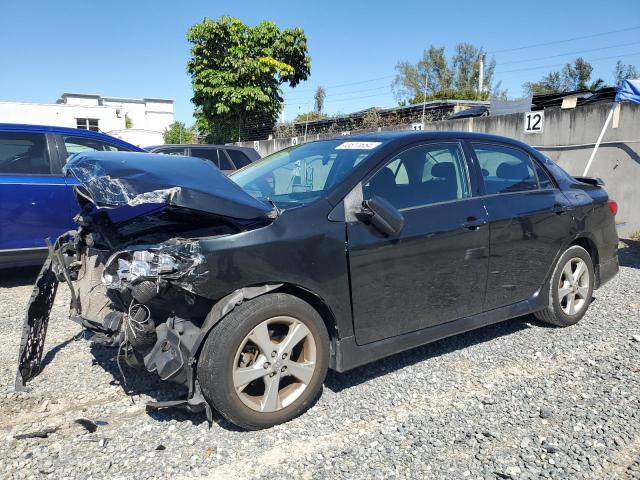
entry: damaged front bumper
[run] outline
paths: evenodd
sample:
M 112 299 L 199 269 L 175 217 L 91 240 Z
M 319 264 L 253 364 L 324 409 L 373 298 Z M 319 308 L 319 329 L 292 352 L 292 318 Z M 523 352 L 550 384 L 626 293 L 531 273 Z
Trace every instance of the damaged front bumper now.
M 58 280 L 53 271 L 53 263 L 51 257 L 48 257 L 44 264 L 36 281 L 27 308 L 23 325 L 18 362 L 18 370 L 15 382 L 15 390 L 23 390 L 26 382 L 34 377 L 40 372 L 45 340 L 49 318 L 58 287 Z
M 143 367 L 159 375 L 161 379 L 185 384 L 189 391 L 186 399 L 167 402 L 151 402 L 147 408 L 160 408 L 182 406 L 192 411 L 205 410 L 211 419 L 211 411 L 201 394 L 195 378 L 196 356 L 204 336 L 202 324 L 213 303 L 196 295 L 194 291 L 207 274 L 204 257 L 200 255 L 197 241 L 176 239 L 156 245 L 134 246 L 112 254 L 107 251 L 89 247 L 77 232 L 67 232 L 50 247 L 50 253 L 37 279 L 26 311 L 21 339 L 15 387 L 20 390 L 41 371 L 44 346 L 48 323 L 59 283 L 66 282 L 70 290 L 70 317 L 85 329 L 94 333 L 93 342 L 118 348 L 117 360 L 124 359 L 130 366 Z

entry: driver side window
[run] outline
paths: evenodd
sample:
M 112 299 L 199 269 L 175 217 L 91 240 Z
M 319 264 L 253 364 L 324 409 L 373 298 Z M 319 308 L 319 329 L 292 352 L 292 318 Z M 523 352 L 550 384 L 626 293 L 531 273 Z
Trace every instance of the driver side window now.
M 375 174 L 364 186 L 364 197 L 380 196 L 399 209 L 405 209 L 461 199 L 470 196 L 466 165 L 462 150 L 458 143 L 440 143 L 424 145 L 408 149 L 399 154 Z

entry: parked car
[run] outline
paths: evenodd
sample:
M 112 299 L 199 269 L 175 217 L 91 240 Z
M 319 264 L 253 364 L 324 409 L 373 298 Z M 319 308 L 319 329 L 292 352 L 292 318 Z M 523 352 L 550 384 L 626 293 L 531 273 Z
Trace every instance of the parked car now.
M 148 152 L 170 155 L 176 155 L 189 156 L 208 159 L 226 173 L 230 173 L 260 159 L 261 158 L 258 152 L 252 148 L 224 145 L 192 144 L 169 144 L 165 145 L 144 147 Z
M 80 184 L 77 197 L 82 209 L 78 230 L 60 237 L 36 284 L 24 329 L 17 386 L 38 373 L 46 324 L 58 281 L 64 280 L 72 289 L 72 316 L 108 344 L 120 346 L 127 361 L 188 387 L 188 397 L 181 402 L 155 403 L 154 408 L 181 404 L 189 408 L 217 409 L 226 419 L 246 429 L 259 429 L 290 420 L 310 407 L 320 392 L 328 368 L 342 372 L 383 357 L 465 331 L 533 312 L 541 321 L 560 326 L 574 325 L 585 315 L 594 291 L 618 273 L 617 238 L 614 217 L 618 208 L 597 179 L 574 178 L 535 149 L 512 139 L 473 133 L 439 132 L 394 132 L 307 143 L 275 153 L 227 177 L 209 163 L 184 157 L 158 162 L 149 154 L 93 152 L 73 157 L 67 170 Z M 117 211 L 95 208 L 137 204 L 164 201 L 165 209 L 116 224 L 109 217 Z
M 48 126 L 11 124 L 0 124 L 0 268 L 42 264 L 47 255 L 45 238 L 50 237 L 54 240 L 65 231 L 76 227 L 72 219 L 78 210 L 73 191 L 74 180 L 63 176 L 61 170 L 68 156 L 75 153 L 94 151 L 142 151 L 141 149 L 116 138 L 95 131 Z

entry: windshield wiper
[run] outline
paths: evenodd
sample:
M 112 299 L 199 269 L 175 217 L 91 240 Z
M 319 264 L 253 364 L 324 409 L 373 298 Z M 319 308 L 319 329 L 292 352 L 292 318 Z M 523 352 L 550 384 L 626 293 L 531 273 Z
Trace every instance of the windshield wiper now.
M 281 215 L 282 211 L 276 204 L 272 199 L 270 196 L 265 199 L 271 204 L 274 209 L 275 214 L 275 218 L 277 218 Z

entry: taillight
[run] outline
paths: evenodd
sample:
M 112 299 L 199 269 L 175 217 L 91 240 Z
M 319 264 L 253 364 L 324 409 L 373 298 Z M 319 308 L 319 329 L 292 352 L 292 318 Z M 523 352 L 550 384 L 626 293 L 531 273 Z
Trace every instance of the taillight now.
M 609 209 L 614 216 L 617 214 L 618 210 L 618 205 L 616 201 L 614 200 L 608 200 L 608 202 L 607 204 Z

